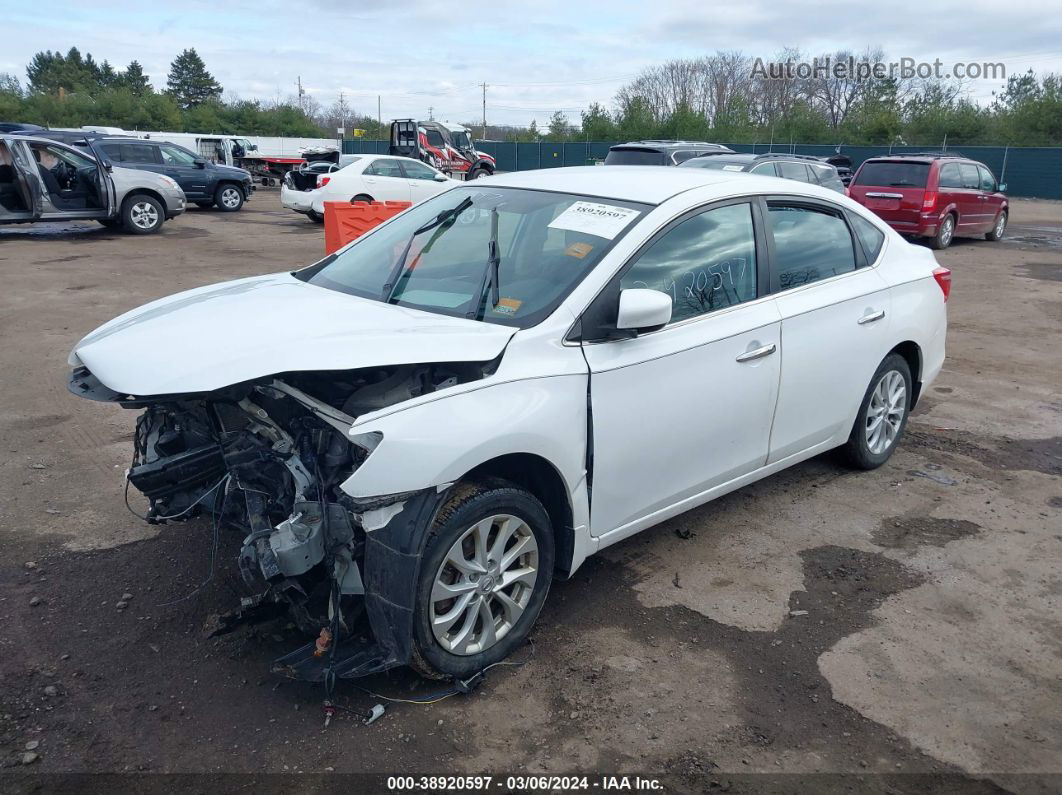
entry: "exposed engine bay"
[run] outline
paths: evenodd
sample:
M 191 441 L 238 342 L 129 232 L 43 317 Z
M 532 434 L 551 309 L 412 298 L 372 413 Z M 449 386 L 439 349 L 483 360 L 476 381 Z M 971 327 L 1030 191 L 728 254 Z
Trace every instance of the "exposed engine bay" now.
M 286 611 L 298 628 L 327 642 L 353 632 L 364 609 L 366 532 L 386 523 L 411 495 L 389 495 L 358 501 L 339 488 L 380 442 L 379 434 L 349 435 L 357 416 L 489 375 L 498 363 L 433 363 L 332 372 L 284 373 L 202 394 L 153 397 L 123 396 L 111 392 L 82 367 L 72 373 L 70 388 L 76 394 L 144 410 L 136 422 L 133 459 L 126 480 L 146 496 L 150 507 L 144 519 L 152 523 L 182 522 L 201 515 L 209 517 L 216 528 L 233 528 L 244 534 L 238 564 L 245 595 L 233 613 L 225 617 L 219 631 Z

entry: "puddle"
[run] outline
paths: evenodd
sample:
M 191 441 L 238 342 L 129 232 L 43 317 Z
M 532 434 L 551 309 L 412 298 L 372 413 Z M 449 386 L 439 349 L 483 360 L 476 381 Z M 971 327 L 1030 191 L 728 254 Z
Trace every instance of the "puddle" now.
M 978 534 L 982 529 L 980 525 L 966 520 L 931 518 L 933 517 L 893 517 L 883 520 L 881 527 L 872 534 L 873 543 L 883 547 L 895 549 L 912 549 L 919 546 L 926 545 L 941 547 L 952 541 Z
M 1032 279 L 1044 281 L 1058 281 L 1062 282 L 1062 262 L 1057 263 L 1037 262 L 1030 262 L 1019 265 L 1019 267 L 1023 272 L 1019 275 Z

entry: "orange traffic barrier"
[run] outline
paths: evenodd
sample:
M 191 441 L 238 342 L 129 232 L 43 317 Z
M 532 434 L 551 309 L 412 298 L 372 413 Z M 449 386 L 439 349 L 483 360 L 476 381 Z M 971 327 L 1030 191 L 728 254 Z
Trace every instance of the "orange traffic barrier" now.
M 376 226 L 411 206 L 411 202 L 390 201 L 382 202 L 357 202 L 325 201 L 324 209 L 325 254 L 332 253 Z

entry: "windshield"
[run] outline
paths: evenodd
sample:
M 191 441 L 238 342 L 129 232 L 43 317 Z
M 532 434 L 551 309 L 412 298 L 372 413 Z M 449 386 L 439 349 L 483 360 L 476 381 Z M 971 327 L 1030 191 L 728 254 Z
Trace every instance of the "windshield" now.
M 900 187 L 912 187 L 925 188 L 929 171 L 929 163 L 876 161 L 864 163 L 858 174 L 856 181 L 857 185 Z
M 505 188 L 457 187 L 411 208 L 385 225 L 295 276 L 311 284 L 363 297 L 442 314 L 528 329 L 548 316 L 649 206 L 637 203 L 551 192 Z M 496 263 L 491 262 L 491 239 L 496 229 Z M 493 280 L 496 265 L 497 285 Z
M 644 149 L 624 149 L 612 148 L 608 153 L 604 161 L 606 165 L 665 165 L 669 164 L 666 154 L 658 150 Z

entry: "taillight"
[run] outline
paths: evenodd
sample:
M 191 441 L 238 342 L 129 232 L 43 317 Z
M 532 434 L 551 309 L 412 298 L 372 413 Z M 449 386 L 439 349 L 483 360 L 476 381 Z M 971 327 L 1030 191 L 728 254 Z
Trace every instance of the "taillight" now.
M 318 188 L 323 187 L 331 181 L 329 176 L 318 176 L 317 186 Z
M 945 304 L 950 296 L 951 282 L 951 270 L 943 267 L 936 267 L 933 272 L 933 276 L 943 293 Z
M 937 192 L 933 191 L 925 191 L 922 206 L 922 211 L 926 212 L 931 211 L 935 208 L 937 197 Z

